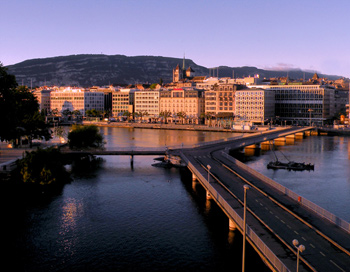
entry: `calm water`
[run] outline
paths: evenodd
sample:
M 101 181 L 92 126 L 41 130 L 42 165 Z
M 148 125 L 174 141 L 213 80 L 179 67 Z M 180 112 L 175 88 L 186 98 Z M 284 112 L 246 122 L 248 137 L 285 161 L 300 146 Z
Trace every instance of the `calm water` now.
M 135 156 L 133 169 L 127 156 L 105 156 L 101 169 L 74 173 L 74 182 L 65 186 L 62 193 L 45 201 L 21 202 L 13 195 L 7 195 L 6 202 L 2 205 L 5 229 L 4 234 L 7 255 L 5 259 L 17 271 L 227 271 L 227 267 L 231 267 L 231 271 L 241 271 L 241 254 L 242 236 L 237 232 L 228 232 L 228 219 L 213 202 L 206 200 L 204 190 L 199 186 L 192 188 L 191 176 L 187 171 L 151 167 L 153 156 Z M 349 161 L 348 138 L 332 137 L 308 137 L 292 146 L 280 147 L 284 154 L 292 159 L 315 163 L 315 172 L 295 172 L 266 170 L 266 163 L 272 158 L 270 152 L 254 157 L 249 157 L 248 164 L 322 206 L 323 206 L 347 220 L 350 216 L 346 208 L 350 202 Z M 109 149 L 118 146 L 133 146 L 142 147 L 184 144 L 235 136 L 230 133 L 216 133 L 185 131 L 169 131 L 132 129 L 102 128 Z M 254 251 L 249 246 L 248 253 L 247 271 L 268 271 Z
M 274 160 L 274 155 L 272 151 L 264 151 L 258 152 L 257 156 L 246 156 L 247 161 L 246 164 L 263 174 L 269 177 L 297 193 L 338 216 L 350 223 L 350 137 L 312 136 L 305 138 L 283 146 L 277 146 L 276 154 L 279 160 L 284 161 L 290 160 L 298 162 L 303 162 L 315 164 L 315 171 L 297 171 L 277 170 L 267 169 L 266 166 L 269 161 Z
M 17 205 L 11 201 L 2 206 L 6 212 L 6 224 L 5 239 L 10 245 L 7 249 L 8 257 L 4 260 L 10 263 L 12 270 L 21 271 L 227 271 L 227 267 L 232 267 L 231 271 L 241 271 L 241 254 L 242 236 L 237 232 L 228 232 L 228 219 L 213 202 L 206 200 L 204 190 L 199 186 L 192 188 L 191 176 L 188 172 L 177 169 L 152 168 L 153 157 L 136 155 L 132 169 L 128 156 L 105 156 L 101 169 L 76 173 L 72 183 L 65 186 L 61 194 L 45 201 L 27 202 Z M 168 131 L 132 129 L 101 128 L 108 142 L 107 148 L 111 149 L 115 146 L 159 146 L 198 142 L 207 139 L 214 140 L 224 137 L 232 137 L 231 133 L 210 133 L 183 131 Z M 268 271 L 254 251 L 248 247 L 248 256 L 247 271 L 256 271 L 257 265 L 260 271 Z

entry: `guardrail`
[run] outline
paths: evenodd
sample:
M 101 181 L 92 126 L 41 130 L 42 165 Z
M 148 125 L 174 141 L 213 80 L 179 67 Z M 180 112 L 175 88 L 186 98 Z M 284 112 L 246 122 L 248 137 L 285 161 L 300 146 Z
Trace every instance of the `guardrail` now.
M 279 191 L 288 196 L 302 205 L 310 209 L 323 218 L 324 218 L 335 224 L 350 234 L 350 223 L 340 218 L 328 211 L 296 193 L 282 185 L 253 169 L 236 159 L 232 157 L 225 152 L 221 152 L 227 159 L 236 164 L 243 169 L 249 172 L 258 178 L 262 180 Z
M 248 225 L 246 229 L 246 234 L 250 240 L 269 261 L 274 268 L 278 271 L 283 272 L 291 272 L 284 264 L 273 252 L 259 237 Z M 240 215 L 230 206 L 226 200 L 222 197 L 217 198 L 213 197 L 218 203 L 238 226 L 242 229 L 244 222 Z M 215 189 L 200 172 L 183 154 L 181 156 L 187 164 L 188 168 L 192 171 L 192 173 L 196 175 L 197 179 L 203 184 L 205 188 L 209 190 L 210 194 L 213 196 L 217 195 L 217 191 Z

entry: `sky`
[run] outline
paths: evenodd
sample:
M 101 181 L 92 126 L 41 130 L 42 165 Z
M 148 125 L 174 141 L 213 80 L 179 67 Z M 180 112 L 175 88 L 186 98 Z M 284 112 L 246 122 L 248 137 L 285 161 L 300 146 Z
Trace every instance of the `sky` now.
M 29 59 L 71 55 L 76 54 L 96 54 L 136 56 L 142 55 L 171 57 L 192 59 L 196 64 L 210 68 L 220 66 L 238 67 L 243 66 L 253 66 L 264 69 L 299 69 L 331 75 L 350 77 L 350 37 L 349 33 L 350 21 L 350 0 L 187 0 L 0 0 L 0 61 L 5 66 L 18 63 Z

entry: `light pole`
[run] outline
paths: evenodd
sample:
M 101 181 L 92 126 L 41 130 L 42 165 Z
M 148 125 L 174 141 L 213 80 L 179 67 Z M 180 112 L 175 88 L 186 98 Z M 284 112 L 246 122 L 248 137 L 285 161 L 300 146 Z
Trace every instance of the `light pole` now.
M 210 182 L 209 178 L 210 180 L 210 174 L 211 166 L 209 165 L 207 165 L 208 173 L 208 183 Z
M 299 241 L 296 239 L 295 238 L 292 242 L 294 246 L 297 250 L 297 272 L 299 272 L 299 258 L 300 252 L 306 251 L 305 250 L 305 246 L 301 244 L 302 245 L 299 245 Z
M 247 194 L 247 190 L 251 189 L 249 185 L 245 185 L 243 186 L 244 190 L 244 207 L 243 224 L 243 244 L 242 261 L 242 272 L 246 271 L 245 270 L 245 251 L 246 233 L 246 210 L 247 206 L 246 202 Z
M 308 109 L 309 113 L 309 124 L 311 127 L 311 113 L 313 110 L 312 109 Z

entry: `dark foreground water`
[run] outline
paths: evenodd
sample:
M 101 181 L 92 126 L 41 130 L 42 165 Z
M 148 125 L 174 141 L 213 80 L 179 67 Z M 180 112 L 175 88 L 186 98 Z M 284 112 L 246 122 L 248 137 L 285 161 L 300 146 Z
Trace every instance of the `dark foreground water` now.
M 192 188 L 191 176 L 188 172 L 177 169 L 152 168 L 153 157 L 145 156 L 136 156 L 131 169 L 129 156 L 105 156 L 101 169 L 75 172 L 73 182 L 65 186 L 61 194 L 45 200 L 15 202 L 16 196 L 10 197 L 6 204 L 4 220 L 5 229 L 4 233 L 6 253 L 3 264 L 10 263 L 11 267 L 10 271 L 225 271 L 241 271 L 242 237 L 239 232 L 228 232 L 228 219 L 214 203 L 206 200 L 204 190 L 199 186 Z M 112 129 L 106 127 L 103 131 L 108 142 L 107 148 L 112 149 L 114 145 L 162 146 L 167 140 L 167 144 L 192 143 L 207 139 L 214 140 L 222 137 L 232 136 L 232 134 L 146 130 Z M 253 249 L 249 247 L 247 251 L 247 271 L 268 271 Z

